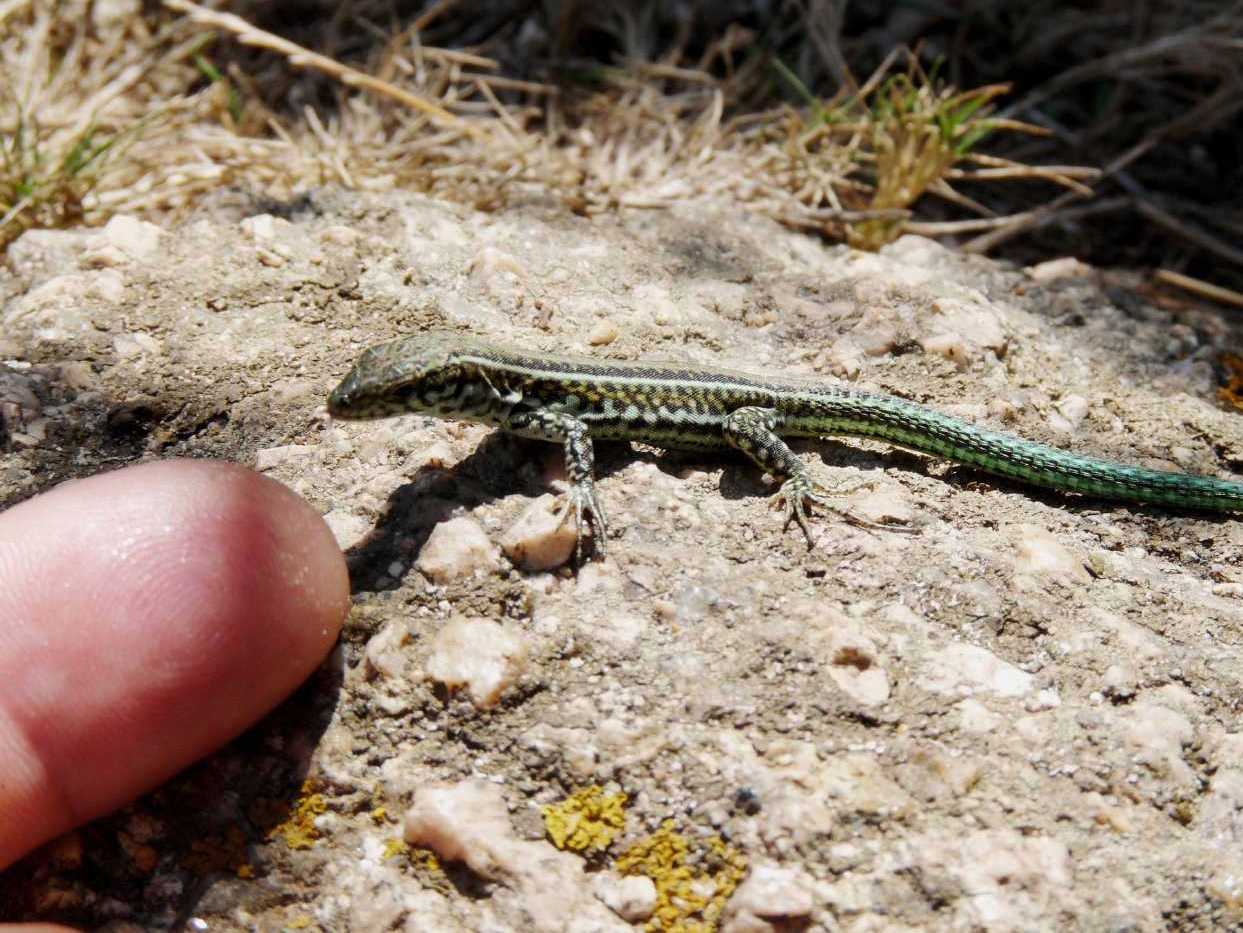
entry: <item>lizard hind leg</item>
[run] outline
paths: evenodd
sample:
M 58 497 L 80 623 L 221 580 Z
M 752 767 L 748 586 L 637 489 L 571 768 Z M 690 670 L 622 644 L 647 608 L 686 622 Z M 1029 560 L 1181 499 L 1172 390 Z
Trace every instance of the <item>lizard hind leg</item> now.
M 775 503 L 784 504 L 785 520 L 783 528 L 787 529 L 792 520 L 798 524 L 808 542 L 809 548 L 814 547 L 814 540 L 807 521 L 808 503 L 817 505 L 852 525 L 870 530 L 911 531 L 907 526 L 876 523 L 859 517 L 834 502 L 855 489 L 872 484 L 872 480 L 855 481 L 832 489 L 829 496 L 816 491 L 818 485 L 778 433 L 783 416 L 776 410 L 757 407 L 744 407 L 731 412 L 725 421 L 723 433 L 729 443 L 746 454 L 764 470 L 785 479 L 779 490 L 772 498 Z

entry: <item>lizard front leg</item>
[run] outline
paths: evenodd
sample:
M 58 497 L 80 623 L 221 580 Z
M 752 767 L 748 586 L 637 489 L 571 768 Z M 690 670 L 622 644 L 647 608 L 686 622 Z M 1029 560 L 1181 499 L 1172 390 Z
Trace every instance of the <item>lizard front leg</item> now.
M 575 517 L 577 538 L 576 561 L 581 564 L 585 512 L 589 515 L 594 532 L 593 539 L 596 550 L 604 557 L 607 526 L 603 510 L 596 496 L 594 486 L 594 449 L 586 424 L 570 414 L 545 410 L 513 413 L 507 419 L 506 428 L 527 437 L 563 443 L 566 471 L 570 484 L 567 507 L 562 516 L 563 523 L 572 511 Z
M 730 413 L 725 420 L 722 431 L 728 443 L 744 453 L 765 471 L 786 479 L 772 500 L 784 503 L 785 520 L 783 530 L 794 520 L 803 532 L 810 548 L 814 543 L 807 521 L 807 502 L 815 503 L 850 524 L 867 529 L 907 531 L 903 526 L 884 525 L 863 519 L 834 503 L 833 499 L 815 491 L 817 485 L 804 465 L 795 455 L 777 432 L 781 424 L 782 415 L 774 409 L 758 407 L 742 407 Z M 833 496 L 837 498 L 866 484 L 866 480 L 832 489 Z

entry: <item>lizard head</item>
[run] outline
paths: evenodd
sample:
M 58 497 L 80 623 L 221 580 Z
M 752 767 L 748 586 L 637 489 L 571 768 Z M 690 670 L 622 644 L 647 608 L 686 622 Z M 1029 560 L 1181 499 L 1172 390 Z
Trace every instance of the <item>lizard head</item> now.
M 399 339 L 367 349 L 359 358 L 351 370 L 329 396 L 328 411 L 333 417 L 345 419 L 368 419 L 421 411 L 435 411 L 440 403 L 457 392 L 463 371 L 455 356 L 463 343 L 463 337 L 430 332 Z

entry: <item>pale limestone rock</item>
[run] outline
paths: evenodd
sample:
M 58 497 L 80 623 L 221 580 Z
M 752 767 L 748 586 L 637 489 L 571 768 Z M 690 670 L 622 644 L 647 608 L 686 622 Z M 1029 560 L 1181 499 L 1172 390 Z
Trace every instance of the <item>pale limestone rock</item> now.
M 521 735 L 521 745 L 545 756 L 556 755 L 562 760 L 576 780 L 587 781 L 595 775 L 600 757 L 597 739 L 592 730 L 581 728 L 569 728 L 553 726 L 546 723 L 538 723 Z
M 269 390 L 273 397 L 282 402 L 299 402 L 305 400 L 316 402 L 322 401 L 323 395 L 321 386 L 308 379 L 291 378 L 274 380 L 271 384 Z
M 1012 721 L 1010 728 L 1013 735 L 1033 750 L 1041 750 L 1047 747 L 1052 738 L 1052 724 L 1050 717 L 1038 715 L 1029 715 L 1020 717 Z
M 942 694 L 968 694 L 978 690 L 1008 697 L 1019 697 L 1029 692 L 1034 684 L 1032 676 L 981 647 L 962 643 L 955 643 L 931 654 L 926 661 L 924 674 L 920 679 L 920 685 L 931 692 Z
M 856 378 L 862 370 L 864 353 L 861 346 L 850 338 L 842 338 L 835 341 L 830 348 L 821 354 L 823 366 L 833 375 L 841 378 L 850 379 Z
M 896 240 L 882 247 L 878 254 L 888 260 L 890 266 L 907 266 L 931 270 L 941 275 L 947 262 L 951 260 L 957 255 L 935 240 L 914 234 L 904 234 Z M 884 278 L 885 274 L 881 272 L 879 277 Z
M 500 787 L 482 780 L 466 780 L 453 785 L 419 788 L 406 815 L 404 834 L 408 844 L 429 848 L 443 861 L 462 861 L 474 872 L 509 889 L 510 898 L 494 895 L 499 911 L 508 905 L 527 919 L 526 929 L 543 933 L 574 933 L 592 931 L 603 933 L 631 933 L 632 928 L 609 911 L 594 895 L 579 857 L 559 851 L 546 841 L 525 841 L 514 834 Z
M 1243 732 L 1217 734 L 1212 751 L 1212 759 L 1216 767 L 1220 768 L 1237 767 L 1243 767 Z
M 1138 662 L 1154 662 L 1166 659 L 1170 652 L 1170 645 L 1165 638 L 1112 612 L 1100 607 L 1088 607 L 1086 624 L 1081 632 L 1075 634 L 1072 649 L 1080 652 L 1100 645 L 1104 639 L 1112 655 L 1126 657 Z
M 728 900 L 723 916 L 722 933 L 770 933 L 804 925 L 814 909 L 814 881 L 800 868 L 782 865 L 766 859 L 752 864 L 748 876 Z
M 404 837 L 409 844 L 430 849 L 442 860 L 465 862 L 475 873 L 494 881 L 501 873 L 500 860 L 495 857 L 494 848 L 507 842 L 512 832 L 504 799 L 499 787 L 480 780 L 469 780 L 454 785 L 430 787 L 417 791 L 412 805 L 405 815 Z
M 1183 785 L 1196 783 L 1195 773 L 1184 759 L 1183 748 L 1191 744 L 1197 732 L 1190 720 L 1180 712 L 1145 699 L 1124 708 L 1120 716 L 1125 725 L 1122 735 L 1129 748 L 1133 750 L 1137 761 L 1159 777 L 1173 780 Z
M 32 323 L 49 325 L 50 339 L 93 327 L 87 310 L 77 306 L 92 299 L 115 305 L 124 295 L 124 280 L 116 270 L 106 269 L 99 271 L 61 275 L 46 281 L 11 303 L 4 313 L 4 322 L 11 325 L 29 316 Z
M 891 525 L 899 527 L 912 525 L 916 517 L 915 511 L 904 488 L 895 483 L 886 483 L 881 487 L 850 499 L 848 508 L 851 513 L 863 519 L 881 525 Z
M 339 224 L 335 224 L 327 227 L 319 233 L 320 242 L 326 246 L 351 247 L 357 244 L 361 237 L 360 233 L 352 227 Z
M 125 265 L 132 261 L 132 257 L 119 247 L 96 239 L 79 257 L 79 263 L 82 267 L 90 269 L 98 269 Z
M 261 264 L 270 268 L 280 268 L 287 264 L 289 257 L 283 249 L 276 247 L 270 248 L 259 247 L 256 251 L 256 256 Z
M 865 330 L 855 335 L 862 353 L 869 357 L 881 357 L 890 354 L 904 339 L 896 325 L 881 324 L 870 326 Z
M 1208 893 L 1221 902 L 1234 916 L 1243 918 L 1243 858 L 1223 851 L 1215 861 L 1215 871 L 1205 886 Z M 1235 849 L 1236 853 L 1238 844 L 1236 836 Z
M 334 509 L 323 516 L 338 545 L 343 551 L 347 551 L 363 541 L 373 528 L 373 523 L 362 517 L 346 509 Z
M 509 273 L 518 277 L 525 277 L 526 271 L 523 265 L 511 254 L 492 246 L 484 246 L 471 261 L 469 271 L 485 278 L 489 278 L 499 273 Z
M 674 301 L 667 288 L 654 282 L 644 282 L 634 286 L 632 304 L 636 307 L 643 308 L 657 324 L 687 323 L 690 316 L 686 313 L 684 305 L 680 305 Z
M 1110 665 L 1105 671 L 1102 678 L 1102 692 L 1107 696 L 1123 700 L 1133 698 L 1137 690 L 1138 679 L 1134 668 L 1125 662 Z
M 400 860 L 385 858 L 386 839 L 368 833 L 361 840 L 356 851 L 337 853 L 323 869 L 350 896 L 322 897 L 315 907 L 318 928 L 335 930 L 454 929 L 451 907 L 443 894 L 422 889 L 402 873 Z M 416 915 L 423 925 L 412 927 L 409 920 Z M 207 929 L 206 925 L 197 928 L 191 923 L 186 929 Z
M 294 228 L 288 221 L 266 213 L 251 216 L 243 219 L 240 223 L 240 227 L 244 235 L 256 243 L 268 243 L 276 239 L 280 235 L 286 235 Z
M 744 284 L 713 279 L 692 280 L 690 292 L 701 305 L 714 311 L 717 315 L 736 320 L 741 319 L 747 304 L 752 299 L 752 289 Z
M 1146 692 L 1145 700 L 1191 716 L 1198 716 L 1204 712 L 1204 703 L 1202 699 L 1182 684 L 1176 683 L 1167 683 Z
M 486 246 L 476 254 L 469 264 L 468 270 L 471 276 L 483 290 L 495 298 L 510 299 L 518 294 L 522 282 L 526 277 L 526 271 L 521 262 L 512 255 L 492 246 Z
M 304 445 L 292 444 L 260 449 L 255 452 L 255 469 L 260 472 L 266 472 L 283 465 L 305 461 L 312 457 L 319 448 L 313 445 Z
M 650 623 L 644 617 L 621 611 L 608 613 L 602 620 L 596 621 L 583 631 L 584 639 L 597 641 L 614 652 L 622 654 L 630 654 L 642 643 L 644 635 L 650 627 Z
M 82 265 L 89 267 L 115 266 L 133 261 L 151 262 L 158 256 L 162 231 L 158 226 L 128 215 L 116 215 L 90 240 L 82 256 Z
M 982 359 L 985 351 L 998 356 L 1004 355 L 1007 343 L 1007 337 L 997 313 L 986 305 L 970 303 L 954 299 L 942 298 L 931 303 L 931 313 L 926 322 L 927 333 L 916 338 L 925 351 L 938 354 L 954 362 L 961 368 L 966 368 Z
M 1034 524 L 1022 524 L 1015 527 L 1013 531 L 1017 539 L 1014 563 L 1016 573 L 1060 579 L 1070 582 L 1087 582 L 1090 578 L 1083 556 L 1066 547 L 1052 534 L 1042 527 Z
M 924 836 L 911 841 L 913 872 L 928 888 L 940 890 L 953 907 L 957 929 L 1021 930 L 1042 928 L 1052 909 L 1069 909 L 1068 896 L 1073 874 L 1069 851 L 1061 840 L 1038 836 L 1026 837 L 1012 830 L 984 830 L 949 836 Z
M 865 753 L 848 753 L 835 756 L 823 764 L 817 776 L 819 787 L 827 796 L 831 805 L 840 811 L 871 818 L 898 819 L 905 817 L 913 810 L 914 802 L 908 794 L 884 773 L 884 769 L 873 755 Z
M 1025 700 L 1024 707 L 1028 712 L 1035 713 L 1055 709 L 1061 705 L 1060 695 L 1055 688 L 1045 688 Z
M 133 359 L 145 356 L 154 356 L 162 353 L 162 347 L 160 341 L 148 334 L 140 332 L 135 333 L 119 334 L 113 338 L 113 349 L 119 359 Z
M 619 336 L 618 327 L 610 320 L 604 319 L 596 322 L 588 333 L 586 339 L 587 343 L 592 346 L 603 346 L 613 343 Z
M 596 897 L 622 919 L 630 923 L 643 923 L 651 917 L 656 905 L 657 893 L 654 881 L 643 875 L 624 876 L 612 871 L 607 870 L 598 873 L 592 877 L 592 887 Z
M 125 281 L 121 273 L 114 269 L 102 269 L 84 275 L 85 285 L 84 296 L 113 304 L 120 302 L 125 293 Z
M 498 310 L 499 302 L 491 301 L 482 304 L 468 299 L 457 291 L 449 289 L 432 289 L 430 293 L 448 323 L 466 328 L 475 333 L 502 332 L 510 325 L 510 321 Z
M 486 619 L 470 620 L 460 616 L 452 618 L 436 635 L 424 669 L 428 676 L 452 690 L 465 686 L 475 707 L 488 708 L 496 704 L 504 691 L 519 680 L 526 668 L 528 648 L 522 635 L 508 627 Z
M 1077 429 L 1087 415 L 1090 409 L 1090 403 L 1085 397 L 1075 394 L 1071 394 L 1060 397 L 1055 406 L 1057 417 L 1051 420 L 1057 429 L 1066 433 L 1070 433 Z
M 848 623 L 833 625 L 826 633 L 826 646 L 830 664 L 828 671 L 830 677 L 838 687 L 858 702 L 865 705 L 876 705 L 886 701 L 890 694 L 890 684 L 887 672 L 879 665 L 879 653 L 874 642 L 859 629 Z
M 557 497 L 546 493 L 531 502 L 519 517 L 501 537 L 500 546 L 505 555 L 519 568 L 533 571 L 554 569 L 566 563 L 574 553 L 577 540 L 575 521 L 557 507 Z
M 959 720 L 959 728 L 965 732 L 980 734 L 990 732 L 997 728 L 1005 721 L 1004 717 L 994 713 L 976 699 L 968 698 L 958 704 Z
M 1243 763 L 1236 758 L 1231 767 L 1219 768 L 1214 774 L 1196 816 L 1195 826 L 1215 847 L 1243 854 Z M 1236 882 L 1243 886 L 1243 877 Z
M 835 819 L 827 798 L 824 770 L 813 744 L 786 740 L 774 742 L 763 757 L 759 756 L 745 736 L 733 730 L 719 730 L 717 736 L 720 775 L 734 786 L 750 788 L 762 804 L 757 827 L 762 838 L 770 845 L 780 846 L 805 844 L 832 831 Z
M 1034 281 L 1044 283 L 1062 279 L 1088 277 L 1092 272 L 1092 267 L 1084 263 L 1077 258 L 1068 256 L 1045 261 L 1025 268 L 1024 272 Z
M 906 760 L 895 770 L 895 776 L 899 784 L 916 799 L 925 803 L 938 803 L 965 796 L 976 786 L 982 774 L 981 765 L 976 761 L 953 755 L 948 750 L 930 742 L 921 742 L 911 751 Z
M 368 640 L 365 653 L 366 666 L 369 678 L 377 675 L 391 679 L 400 678 L 404 672 L 408 656 L 402 647 L 409 641 L 410 634 L 407 624 L 402 621 L 391 621 Z
M 478 573 L 491 573 L 499 567 L 499 558 L 484 529 L 472 517 L 462 516 L 436 525 L 421 550 L 414 566 L 434 583 L 446 583 Z
M 83 250 L 98 232 L 84 229 L 70 230 L 32 229 L 24 232 L 7 247 L 6 263 L 13 271 L 25 277 L 32 277 L 39 271 L 67 268 L 75 266 Z

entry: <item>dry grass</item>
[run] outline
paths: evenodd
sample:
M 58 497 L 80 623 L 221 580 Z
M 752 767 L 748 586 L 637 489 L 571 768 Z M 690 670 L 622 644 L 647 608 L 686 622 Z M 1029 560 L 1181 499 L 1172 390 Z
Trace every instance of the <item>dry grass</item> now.
M 159 150 L 173 138 L 211 115 L 211 95 L 188 96 L 181 91 L 192 79 L 191 59 L 204 40 L 175 25 L 130 17 L 108 20 L 89 4 L 9 0 L 0 5 L 0 246 L 30 227 L 99 222 L 117 210 L 151 210 L 174 201 L 177 185 L 156 166 L 167 165 Z M 188 154 L 186 161 L 210 172 L 215 168 Z
M 607 9 L 565 1 L 550 12 L 549 44 L 567 48 L 592 29 L 605 31 L 628 56 L 617 66 L 563 59 L 570 69 L 554 84 L 501 65 L 516 38 L 484 47 L 450 41 L 443 48 L 427 44 L 428 36 L 461 41 L 477 32 L 478 11 L 448 0 L 436 1 L 404 28 L 364 18 L 365 2 L 352 8 L 368 39 L 349 61 L 294 43 L 243 18 L 182 0 L 167 0 L 161 16 L 101 19 L 103 5 L 84 0 L 0 0 L 0 247 L 28 227 L 100 222 L 116 211 L 156 215 L 181 212 L 211 191 L 230 184 L 278 201 L 325 184 L 374 189 L 404 187 L 492 210 L 520 197 L 555 197 L 577 213 L 664 207 L 698 197 L 726 197 L 785 222 L 872 249 L 907 230 L 936 235 L 983 231 L 977 246 L 1082 208 L 1094 171 L 1070 166 L 1035 166 L 978 151 L 1002 129 L 1032 133 L 1036 127 L 991 112 L 1003 85 L 960 91 L 923 73 L 914 55 L 895 51 L 860 85 L 852 80 L 839 38 L 844 8 L 840 0 L 805 0 L 806 39 L 792 28 L 764 36 L 733 23 L 692 48 L 689 29 L 675 29 L 663 48 L 655 39 L 666 27 L 656 4 L 636 1 Z M 1069 191 L 1050 205 L 1006 215 L 960 187 L 1012 179 L 1048 181 Z M 282 67 L 287 87 L 313 88 L 298 111 L 276 110 L 268 101 L 274 66 Z M 941 222 L 915 219 L 913 209 L 928 192 L 954 207 L 960 218 Z M 772 98 L 774 88 L 799 89 L 804 106 L 756 110 L 755 101 Z M 845 88 L 826 101 L 801 88 L 815 73 L 830 76 Z M 795 41 L 792 68 L 775 79 L 772 50 Z M 231 52 L 237 42 L 257 51 L 263 68 L 245 67 Z M 1168 44 L 1125 57 L 1133 69 L 1180 45 Z M 1216 94 L 1204 114 L 1218 116 L 1231 102 Z M 505 24 L 505 3 L 495 3 L 493 21 Z
M 1077 167 L 1035 167 L 977 153 L 974 147 L 995 131 L 1044 132 L 1037 127 L 991 116 L 992 101 L 1009 90 L 1004 84 L 961 92 L 925 74 L 914 55 L 899 49 L 858 89 L 829 101 L 818 101 L 799 86 L 809 105 L 801 111 L 788 109 L 743 138 L 758 143 L 761 158 L 751 161 L 752 172 L 772 177 L 804 210 L 800 211 L 779 197 L 770 212 L 791 224 L 820 227 L 827 234 L 844 238 L 858 248 L 873 250 L 919 225 L 924 233 L 953 232 L 911 222 L 911 205 L 930 192 L 984 217 L 988 226 L 1005 222 L 953 188 L 953 179 L 1043 179 L 1082 193 L 1088 191 L 1075 179 L 1095 177 L 1094 170 Z

